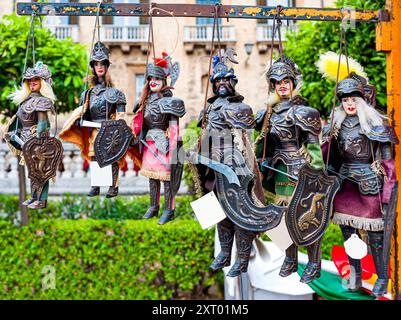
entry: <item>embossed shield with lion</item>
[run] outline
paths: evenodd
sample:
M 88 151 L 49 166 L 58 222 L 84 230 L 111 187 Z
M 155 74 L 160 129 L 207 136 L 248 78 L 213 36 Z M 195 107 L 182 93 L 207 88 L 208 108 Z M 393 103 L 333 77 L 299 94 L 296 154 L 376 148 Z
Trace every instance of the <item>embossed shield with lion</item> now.
M 286 222 L 289 233 L 292 239 L 297 246 L 307 246 L 320 239 L 323 235 L 329 224 L 330 216 L 332 208 L 334 196 L 340 187 L 340 183 L 336 177 L 327 176 L 323 170 L 314 169 L 307 163 L 301 167 L 299 174 L 299 179 L 288 208 L 288 212 L 286 216 Z

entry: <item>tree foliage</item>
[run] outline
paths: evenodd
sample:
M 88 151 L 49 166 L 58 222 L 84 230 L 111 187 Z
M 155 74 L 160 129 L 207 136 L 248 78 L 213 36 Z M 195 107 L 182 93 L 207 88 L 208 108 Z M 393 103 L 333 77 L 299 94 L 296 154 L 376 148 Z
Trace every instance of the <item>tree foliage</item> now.
M 287 42 L 285 48 L 285 53 L 295 61 L 299 67 L 303 75 L 304 84 L 301 94 L 307 98 L 311 106 L 316 108 L 321 112 L 322 116 L 327 116 L 330 112 L 333 106 L 333 101 L 335 82 L 329 80 L 323 79 L 315 64 L 318 59 L 320 54 L 330 50 L 339 53 L 339 46 L 341 27 L 341 22 L 301 22 L 299 31 L 296 33 L 291 33 L 287 34 Z M 346 39 L 349 56 L 357 60 L 363 67 L 369 78 L 369 83 L 375 85 L 377 90 L 377 99 L 378 107 L 385 110 L 386 102 L 386 60 L 385 53 L 380 53 L 375 50 L 375 23 L 355 23 L 355 27 L 349 26 L 346 32 Z M 374 1 L 366 0 L 339 0 L 335 3 L 337 7 L 351 7 L 363 9 L 380 9 L 384 8 L 385 0 Z
M 58 113 L 66 112 L 71 110 L 77 106 L 79 95 L 82 90 L 84 74 L 86 70 L 87 56 L 85 47 L 80 44 L 75 44 L 72 39 L 63 40 L 59 40 L 48 30 L 41 26 L 39 18 L 35 18 L 35 43 L 36 61 L 42 61 L 49 66 L 52 73 L 53 84 L 53 88 L 58 100 L 56 104 Z M 20 85 L 24 66 L 27 39 L 30 27 L 30 18 L 13 14 L 4 16 L 0 23 L 0 85 L 1 89 L 0 96 L 0 112 L 6 116 L 10 116 L 16 112 L 17 107 L 10 102 L 7 96 L 15 90 L 15 87 Z M 33 66 L 32 49 L 29 51 L 27 67 Z

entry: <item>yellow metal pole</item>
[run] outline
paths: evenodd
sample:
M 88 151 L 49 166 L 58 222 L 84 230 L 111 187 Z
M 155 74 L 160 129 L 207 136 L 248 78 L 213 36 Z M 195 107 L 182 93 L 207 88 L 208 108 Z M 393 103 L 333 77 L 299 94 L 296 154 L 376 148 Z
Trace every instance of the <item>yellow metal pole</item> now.
M 387 53 L 386 63 L 387 62 L 386 70 L 387 72 L 387 109 L 390 116 L 393 112 L 395 123 L 395 130 L 398 137 L 401 141 L 401 0 L 386 0 L 386 8 L 390 14 L 390 21 L 379 23 L 376 29 L 376 46 L 378 51 L 383 51 Z M 400 299 L 399 293 L 401 288 L 400 283 L 401 270 L 399 262 L 401 261 L 401 251 L 399 247 L 401 243 L 401 188 L 399 188 L 397 214 L 395 229 L 395 236 L 392 240 L 391 259 L 392 281 L 392 293 L 394 297 Z M 398 180 L 401 180 L 401 143 L 395 147 L 396 172 Z M 398 297 L 394 296 L 398 292 Z M 396 240 L 398 245 L 396 247 Z

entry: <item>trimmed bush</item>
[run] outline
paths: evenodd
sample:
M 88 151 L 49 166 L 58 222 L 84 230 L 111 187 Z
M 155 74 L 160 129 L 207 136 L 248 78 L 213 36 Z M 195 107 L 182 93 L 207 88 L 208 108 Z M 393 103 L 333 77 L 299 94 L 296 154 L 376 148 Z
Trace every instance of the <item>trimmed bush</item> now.
M 53 218 L 78 219 L 86 218 L 99 219 L 110 219 L 119 221 L 129 219 L 141 219 L 148 208 L 150 199 L 148 195 L 139 196 L 119 197 L 111 199 L 93 198 L 88 198 L 85 196 L 67 195 L 58 200 L 50 200 L 46 209 L 37 211 L 31 210 L 29 212 L 30 221 L 34 222 L 38 220 Z M 331 261 L 331 251 L 333 245 L 343 245 L 343 240 L 340 228 L 336 225 L 330 224 L 323 237 L 322 252 L 322 257 Z M 175 220 L 195 220 L 194 215 L 189 202 L 195 200 L 195 196 L 181 195 L 176 197 L 176 216 Z M 5 195 L 0 195 L 0 211 L 4 215 L 3 219 L 10 221 L 16 220 L 16 213 L 18 210 L 18 197 Z M 263 235 L 262 240 L 269 240 L 267 236 Z M 306 253 L 306 249 L 300 248 L 301 251 Z M 272 199 L 267 198 L 270 203 Z
M 156 220 L 151 221 L 75 220 L 52 219 L 47 221 L 37 221 L 26 227 L 18 228 L 6 221 L 0 221 L 0 299 L 201 299 L 207 297 L 211 288 L 219 288 L 217 298 L 222 298 L 223 273 L 210 273 L 209 266 L 213 259 L 214 231 L 203 231 L 196 221 L 174 221 L 164 226 L 157 225 Z M 48 284 L 44 270 L 46 266 L 55 267 L 55 289 L 42 289 L 42 281 Z
M 46 209 L 38 210 L 29 210 L 30 221 L 34 221 L 38 219 L 53 218 L 78 219 L 84 218 L 121 220 L 132 219 L 141 219 L 149 207 L 150 203 L 149 195 L 127 196 L 122 196 L 110 199 L 99 197 L 89 198 L 85 196 L 72 195 L 68 194 L 59 199 L 49 200 Z M 0 211 L 2 214 L 2 219 L 13 221 L 17 219 L 18 205 L 18 197 L 9 195 L 0 195 Z M 190 202 L 196 199 L 192 196 L 184 195 L 176 196 L 175 203 L 176 210 L 175 219 L 193 219 L 193 213 Z M 164 197 L 161 197 L 161 204 L 160 215 L 162 214 L 164 203 Z

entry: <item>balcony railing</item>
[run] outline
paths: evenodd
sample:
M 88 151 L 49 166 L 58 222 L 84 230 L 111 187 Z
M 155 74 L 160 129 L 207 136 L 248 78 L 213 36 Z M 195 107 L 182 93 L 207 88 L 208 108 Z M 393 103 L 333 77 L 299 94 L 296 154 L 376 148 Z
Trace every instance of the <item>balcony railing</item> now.
M 257 27 L 257 41 L 260 42 L 270 41 L 272 40 L 273 32 L 273 26 L 268 24 L 258 24 Z M 285 41 L 286 39 L 285 35 L 286 35 L 287 30 L 295 31 L 295 33 L 298 29 L 298 25 L 294 24 L 292 24 L 287 27 L 288 26 L 282 26 L 281 31 L 282 40 Z M 275 40 L 279 41 L 278 40 L 278 34 L 276 29 Z
M 55 25 L 57 26 L 51 25 L 47 25 L 46 28 L 50 30 L 56 37 L 57 39 L 64 40 L 70 37 L 72 38 L 74 42 L 79 42 L 79 30 L 78 25 Z
M 101 38 L 106 42 L 147 42 L 148 37 L 149 25 L 141 25 L 139 26 L 104 26 L 101 30 L 102 33 Z
M 210 42 L 212 39 L 213 29 L 213 25 L 197 25 L 195 26 L 184 26 L 184 42 L 190 43 L 201 42 Z M 220 36 L 220 42 L 236 42 L 235 27 L 233 26 L 222 26 L 219 28 Z M 215 39 L 217 42 L 217 31 L 215 31 Z
M 62 195 L 66 193 L 79 194 L 86 194 L 90 188 L 90 173 L 83 170 L 84 161 L 79 150 L 76 146 L 69 143 L 63 143 L 64 151 L 62 161 L 62 171 L 57 171 L 57 178 L 55 182 L 50 181 L 50 195 Z M 0 194 L 19 194 L 18 177 L 18 160 L 9 150 L 8 146 L 0 141 Z M 126 159 L 129 170 L 125 172 L 121 171 L 119 181 L 121 195 L 145 194 L 149 193 L 149 184 L 148 179 L 144 177 L 132 170 L 133 166 L 132 160 L 127 157 Z M 188 187 L 182 182 L 178 193 L 188 193 Z M 29 191 L 29 179 L 27 177 L 27 186 Z M 102 187 L 106 193 L 108 187 Z M 28 176 L 26 171 L 26 177 Z

